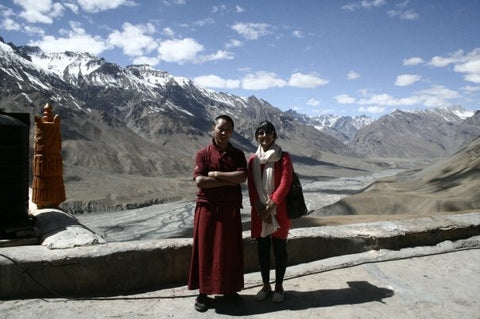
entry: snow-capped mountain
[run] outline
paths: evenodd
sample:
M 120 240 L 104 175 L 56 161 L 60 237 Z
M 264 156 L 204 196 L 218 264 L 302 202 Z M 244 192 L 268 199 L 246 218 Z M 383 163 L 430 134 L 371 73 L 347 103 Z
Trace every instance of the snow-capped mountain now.
M 144 181 L 151 182 L 151 178 L 183 178 L 190 175 L 193 155 L 196 150 L 209 143 L 212 119 L 219 114 L 229 114 L 235 120 L 235 132 L 232 142 L 248 154 L 255 151 L 256 145 L 253 136 L 255 126 L 262 120 L 272 121 L 277 129 L 279 145 L 290 152 L 298 165 L 310 165 L 313 171 L 324 164 L 324 153 L 359 159 L 362 153 L 369 157 L 430 157 L 450 154 L 477 133 L 478 116 L 469 117 L 470 112 L 460 107 L 419 112 L 396 111 L 375 121 L 367 117 L 342 117 L 328 116 L 313 118 L 291 111 L 283 112 L 266 101 L 253 96 L 241 97 L 196 86 L 191 80 L 154 69 L 146 65 L 134 65 L 123 67 L 86 53 L 69 52 L 48 54 L 35 47 L 18 47 L 12 44 L 5 44 L 0 37 L 0 111 L 30 113 L 32 124 L 34 115 L 41 115 L 45 104 L 49 102 L 62 121 L 62 156 L 65 164 L 65 183 L 88 184 L 92 180 L 98 181 L 83 188 L 84 192 L 91 191 L 87 198 L 96 197 L 99 189 L 106 187 L 108 179 L 115 189 L 125 188 L 116 200 L 111 193 L 106 201 L 114 204 L 127 195 L 139 199 L 141 195 L 127 176 L 143 177 Z M 155 183 L 141 193 L 151 199 L 151 189 L 162 186 Z M 178 192 L 173 188 L 170 195 L 175 197 Z M 71 200 L 85 200 L 71 195 Z
M 448 122 L 457 122 L 469 118 L 473 116 L 475 112 L 468 110 L 461 106 L 452 106 L 448 107 L 440 107 L 431 109 L 419 110 L 415 110 L 410 112 L 421 115 L 423 114 L 429 116 L 439 117 L 443 117 L 444 120 Z M 404 111 L 407 112 L 409 111 Z
M 442 157 L 453 153 L 476 137 L 480 135 L 480 122 L 475 113 L 460 106 L 411 111 L 397 110 L 380 118 L 374 122 L 360 129 L 357 134 L 348 144 L 360 153 L 378 158 L 429 158 Z M 470 123 L 469 125 L 463 123 Z
M 18 47 L 0 42 L 0 73 L 2 93 L 0 107 L 6 111 L 27 112 L 33 115 L 40 115 L 46 102 L 52 103 L 55 111 L 61 115 L 66 162 L 116 173 L 134 172 L 140 174 L 183 174 L 191 169 L 191 153 L 208 142 L 212 118 L 221 113 L 229 114 L 234 118 L 236 126 L 235 143 L 248 152 L 256 148 L 252 135 L 255 125 L 265 119 L 272 121 L 278 128 L 281 143 L 301 157 L 314 158 L 319 151 L 356 156 L 355 152 L 332 137 L 299 122 L 268 103 L 253 96 L 246 98 L 218 92 L 196 86 L 192 81 L 185 78 L 173 76 L 166 72 L 157 70 L 145 65 L 122 67 L 86 53 L 69 52 L 48 54 L 35 47 Z M 96 151 L 86 151 L 92 146 Z M 151 157 L 162 159 L 156 162 Z M 93 161 L 92 156 L 100 158 Z
M 352 117 L 350 116 L 341 116 L 330 114 L 310 117 L 302 114 L 300 114 L 293 110 L 288 110 L 286 113 L 303 123 L 311 126 L 345 143 L 351 140 L 355 135 L 359 129 L 372 123 L 374 120 L 370 117 L 364 115 Z
M 359 129 L 375 121 L 370 117 L 363 115 L 353 117 L 349 116 L 340 116 L 329 114 L 327 115 L 315 116 L 310 118 L 309 123 L 315 126 L 317 129 L 322 130 L 326 128 L 330 128 L 335 129 L 349 125 L 357 129 Z
M 364 115 L 352 117 L 348 116 L 322 115 L 323 116 L 312 117 L 308 123 L 312 125 L 323 132 L 332 136 L 340 140 L 345 143 L 347 143 L 357 134 L 358 130 L 372 123 L 374 120 L 370 117 Z

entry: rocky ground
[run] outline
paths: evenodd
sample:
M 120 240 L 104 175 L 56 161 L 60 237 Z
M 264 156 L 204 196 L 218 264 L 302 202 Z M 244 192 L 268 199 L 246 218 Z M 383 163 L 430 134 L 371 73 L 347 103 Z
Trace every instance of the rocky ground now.
M 193 223 L 194 198 L 188 201 L 184 200 L 171 202 L 140 208 L 120 211 L 93 213 L 76 215 L 77 220 L 102 236 L 108 241 L 122 241 L 146 239 L 153 239 L 183 237 L 190 237 Z M 319 208 L 332 204 L 344 197 L 366 187 L 379 178 L 396 174 L 401 170 L 385 170 L 373 174 L 338 178 L 324 181 L 304 182 L 303 186 L 306 203 L 311 215 L 294 221 L 294 227 L 305 227 L 323 224 L 336 224 L 377 220 L 379 216 L 325 216 L 321 217 L 314 214 Z M 242 214 L 242 219 L 244 223 L 244 230 L 248 230 L 249 224 L 250 205 L 245 193 Z
M 431 247 L 419 247 L 403 249 L 398 251 L 370 251 L 364 253 L 331 258 L 289 267 L 284 285 L 286 292 L 286 301 L 279 305 L 270 301 L 256 302 L 253 297 L 260 288 L 259 273 L 245 274 L 245 289 L 240 292 L 243 299 L 240 304 L 227 303 L 221 296 L 215 296 L 215 307 L 204 313 L 196 312 L 193 306 L 197 291 L 190 291 L 184 286 L 136 294 L 105 297 L 18 299 L 0 301 L 0 317 L 5 319 L 24 318 L 68 318 L 72 319 L 95 318 L 189 318 L 279 318 L 332 318 L 339 319 L 364 318 L 477 318 L 480 311 L 480 286 L 472 283 L 478 282 L 478 265 L 480 261 L 480 249 L 460 250 L 445 249 L 453 245 L 450 241 Z
M 467 212 L 480 208 L 480 137 L 450 157 L 438 160 L 433 163 L 405 162 L 372 162 L 339 156 L 331 157 L 325 155 L 323 164 L 312 166 L 295 164 L 295 168 L 302 181 L 307 207 L 311 211 L 309 215 L 294 221 L 293 227 L 303 227 L 400 219 L 413 217 Z M 112 191 L 106 195 L 113 201 L 113 190 L 118 194 L 125 194 L 128 190 L 121 187 L 128 184 L 133 193 L 128 196 L 130 200 L 141 198 L 146 194 L 151 197 L 170 199 L 162 204 L 150 206 L 135 204 L 135 209 L 78 215 L 79 220 L 109 241 L 124 241 L 136 239 L 155 239 L 173 237 L 191 237 L 195 191 L 193 182 L 188 178 L 157 183 L 146 178 L 136 180 L 132 176 L 132 180 L 122 181 L 118 186 L 109 181 L 104 192 Z M 246 189 L 244 185 L 244 208 L 241 213 L 245 231 L 249 229 L 248 223 L 250 210 Z M 172 201 L 176 196 L 180 198 L 176 201 Z M 116 201 L 123 199 L 117 196 Z

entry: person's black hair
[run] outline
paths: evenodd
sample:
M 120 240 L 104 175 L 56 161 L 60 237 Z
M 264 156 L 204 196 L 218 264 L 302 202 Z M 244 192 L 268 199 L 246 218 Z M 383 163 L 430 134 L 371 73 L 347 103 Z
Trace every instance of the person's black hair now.
M 277 138 L 277 134 L 274 126 L 271 122 L 267 121 L 262 121 L 258 126 L 255 131 L 255 138 L 257 138 L 259 131 L 263 131 L 267 133 L 273 133 L 274 140 L 275 139 Z
M 221 115 L 220 115 L 215 118 L 215 123 L 213 124 L 216 124 L 220 118 L 221 119 L 222 119 L 226 121 L 231 123 L 232 124 L 232 128 L 234 128 L 234 123 L 233 119 L 230 116 L 223 114 Z

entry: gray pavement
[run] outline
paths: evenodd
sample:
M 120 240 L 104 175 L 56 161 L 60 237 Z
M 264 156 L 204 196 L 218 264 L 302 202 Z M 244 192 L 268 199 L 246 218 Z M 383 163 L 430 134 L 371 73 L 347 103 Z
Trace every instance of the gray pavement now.
M 480 318 L 480 235 L 454 242 L 446 241 L 435 246 L 408 248 L 396 251 L 388 250 L 375 250 L 362 253 L 335 257 L 289 267 L 284 285 L 287 297 L 284 303 L 277 305 L 268 300 L 260 303 L 255 301 L 254 297 L 260 286 L 259 273 L 245 274 L 245 288 L 241 293 L 243 301 L 237 304 L 228 303 L 219 296 L 215 296 L 215 307 L 204 313 L 197 313 L 193 307 L 196 291 L 190 291 L 184 286 L 125 296 L 77 299 L 59 298 L 0 300 L 0 318 L 66 318 L 70 319 L 93 318 L 221 318 L 226 317 L 249 318 L 397 318 Z

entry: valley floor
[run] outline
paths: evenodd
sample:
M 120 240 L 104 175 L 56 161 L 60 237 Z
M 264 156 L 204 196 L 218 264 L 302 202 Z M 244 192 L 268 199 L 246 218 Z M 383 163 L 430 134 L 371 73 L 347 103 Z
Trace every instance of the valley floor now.
M 89 213 L 74 216 L 83 224 L 105 238 L 106 241 L 123 241 L 147 239 L 154 239 L 184 237 L 191 237 L 193 222 L 194 198 L 189 201 L 177 201 L 140 208 L 120 211 Z M 305 198 L 308 209 L 312 211 L 312 215 L 293 221 L 293 227 L 304 227 L 365 222 L 383 220 L 394 218 L 399 219 L 413 217 L 408 215 L 396 216 L 365 215 L 359 216 L 315 216 L 315 211 L 322 207 L 332 204 L 344 197 L 369 185 L 376 179 L 396 174 L 401 170 L 385 170 L 374 174 L 348 177 L 343 177 L 325 181 L 305 182 L 303 186 Z M 244 224 L 244 231 L 249 229 L 250 206 L 247 195 L 244 194 L 242 217 Z

